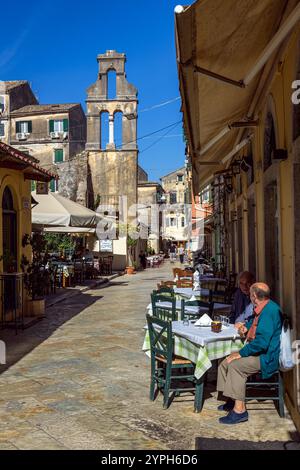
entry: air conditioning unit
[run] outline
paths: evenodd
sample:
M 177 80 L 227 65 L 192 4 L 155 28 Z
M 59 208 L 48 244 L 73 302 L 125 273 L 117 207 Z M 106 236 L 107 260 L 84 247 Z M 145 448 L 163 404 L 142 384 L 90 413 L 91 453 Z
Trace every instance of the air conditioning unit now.
M 16 136 L 18 140 L 26 140 L 28 135 L 27 133 L 17 133 Z
M 50 132 L 50 136 L 52 139 L 56 139 L 60 137 L 60 132 L 56 131 L 54 132 Z

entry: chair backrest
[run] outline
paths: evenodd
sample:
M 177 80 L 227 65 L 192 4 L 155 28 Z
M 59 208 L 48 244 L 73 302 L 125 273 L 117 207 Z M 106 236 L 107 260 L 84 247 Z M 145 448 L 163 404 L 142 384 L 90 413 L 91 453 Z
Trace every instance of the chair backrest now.
M 160 295 L 165 295 L 173 297 L 175 295 L 174 292 L 173 288 L 166 286 L 162 286 L 160 285 L 157 290 L 156 293 Z
M 161 295 L 154 291 L 151 295 L 151 300 L 153 316 L 157 317 L 163 320 L 174 321 L 177 319 L 176 308 L 176 298 L 166 295 Z M 163 302 L 168 304 L 166 305 L 158 305 Z
M 193 273 L 192 271 L 182 270 L 181 271 L 178 275 L 180 281 L 181 278 L 185 278 L 193 280 Z
M 177 278 L 182 270 L 181 268 L 173 268 L 173 272 L 174 278 L 175 278 L 177 274 Z
M 179 288 L 189 288 L 193 287 L 193 283 L 192 280 L 180 280 L 176 282 L 176 287 Z
M 172 336 L 172 323 L 153 316 L 147 314 L 146 316 L 148 327 L 149 337 L 150 341 L 151 359 L 154 360 L 157 356 L 165 358 L 168 362 L 172 360 L 174 346 L 174 342 Z
M 207 312 L 209 316 L 212 316 L 213 312 L 214 304 L 214 302 L 207 302 L 199 300 L 192 300 L 194 301 L 182 299 L 181 302 L 181 319 L 183 319 L 185 314 L 185 308 L 189 306 L 195 306 L 207 308 Z

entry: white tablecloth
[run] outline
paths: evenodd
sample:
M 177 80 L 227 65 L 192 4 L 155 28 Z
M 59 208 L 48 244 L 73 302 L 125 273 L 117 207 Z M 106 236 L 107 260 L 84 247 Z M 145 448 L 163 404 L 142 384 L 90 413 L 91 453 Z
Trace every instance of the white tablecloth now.
M 182 321 L 173 321 L 172 324 L 172 329 L 173 333 L 183 337 L 187 339 L 200 346 L 204 346 L 209 343 L 215 341 L 235 339 L 240 337 L 236 329 L 231 325 L 224 327 L 222 324 L 222 331 L 218 333 L 211 332 L 211 327 L 198 327 L 190 322 L 188 326 L 184 325 Z

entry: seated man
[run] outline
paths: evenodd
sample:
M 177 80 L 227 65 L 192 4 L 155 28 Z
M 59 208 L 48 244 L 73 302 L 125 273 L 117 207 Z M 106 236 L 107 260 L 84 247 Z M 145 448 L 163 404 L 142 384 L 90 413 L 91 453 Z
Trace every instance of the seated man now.
M 93 253 L 89 251 L 86 247 L 85 252 L 83 256 L 85 261 L 91 262 L 94 261 L 94 257 Z
M 238 353 L 233 353 L 220 364 L 218 371 L 217 390 L 225 396 L 231 398 L 225 404 L 218 407 L 219 410 L 229 411 L 228 415 L 219 419 L 219 422 L 223 424 L 234 424 L 249 420 L 245 405 L 245 397 L 246 383 L 248 376 L 260 372 L 263 379 L 269 378 L 278 370 L 279 364 L 280 342 L 282 323 L 282 316 L 280 308 L 274 301 L 270 300 L 270 289 L 265 283 L 256 283 L 251 286 L 250 291 L 251 302 L 255 305 L 253 319 L 239 329 L 240 334 L 246 335 L 246 340 L 244 345 Z
M 242 315 L 248 305 L 251 303 L 250 298 L 250 288 L 254 281 L 254 275 L 247 271 L 243 271 L 239 276 L 239 286 L 234 295 L 232 307 L 230 317 L 230 323 L 236 323 L 239 316 Z

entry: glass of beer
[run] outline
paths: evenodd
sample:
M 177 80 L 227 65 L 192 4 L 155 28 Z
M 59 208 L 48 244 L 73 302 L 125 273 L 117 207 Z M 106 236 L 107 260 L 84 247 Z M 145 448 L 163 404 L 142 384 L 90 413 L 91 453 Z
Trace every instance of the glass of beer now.
M 217 333 L 221 332 L 222 328 L 222 323 L 220 317 L 217 315 L 215 315 L 211 323 L 211 331 Z

